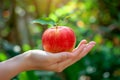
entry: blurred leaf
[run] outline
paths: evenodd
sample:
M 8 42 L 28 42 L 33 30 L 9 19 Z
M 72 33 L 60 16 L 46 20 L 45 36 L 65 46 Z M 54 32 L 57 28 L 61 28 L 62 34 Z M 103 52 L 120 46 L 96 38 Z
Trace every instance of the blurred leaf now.
M 27 74 L 29 78 L 29 80 L 38 80 L 38 76 L 36 74 L 35 76 L 35 71 L 27 71 Z
M 19 77 L 19 80 L 24 80 L 22 79 L 26 80 L 30 80 L 29 79 L 28 77 L 30 76 L 27 76 L 26 72 L 21 72 L 23 73 L 20 73 L 18 77 Z
M 78 66 L 81 64 L 78 63 L 76 63 L 72 65 L 71 66 L 64 70 L 64 72 L 68 80 L 77 80 L 78 78 L 78 74 L 80 70 L 83 66 L 81 65 L 82 66 Z M 73 76 L 73 74 L 74 74 L 74 75 Z
M 115 70 L 113 75 L 116 76 L 120 76 L 120 68 L 116 70 Z
M 113 47 L 113 43 L 111 41 L 107 41 L 106 44 L 107 47 L 112 48 Z
M 120 47 L 114 47 L 113 50 L 114 54 L 116 55 L 120 55 Z
M 26 44 L 25 43 L 22 47 L 23 52 L 24 51 L 27 51 L 31 49 L 30 45 Z
M 34 71 L 26 71 L 28 72 L 24 72 L 20 73 L 18 77 L 19 77 L 19 80 L 38 80 L 38 78 L 35 74 Z
M 56 24 L 55 21 L 50 18 L 39 18 L 41 19 L 33 20 L 32 23 L 37 23 L 43 25 L 55 25 Z
M 95 35 L 94 40 L 96 43 L 101 43 L 102 41 L 102 36 L 100 34 L 96 34 L 98 35 Z
M 0 52 L 0 60 L 3 61 L 7 59 L 7 57 L 4 53 Z

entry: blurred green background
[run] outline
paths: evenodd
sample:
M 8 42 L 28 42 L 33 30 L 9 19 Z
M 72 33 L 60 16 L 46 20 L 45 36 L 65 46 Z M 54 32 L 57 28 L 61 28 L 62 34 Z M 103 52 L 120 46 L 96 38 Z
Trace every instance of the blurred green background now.
M 3 61 L 12 57 L 20 54 L 25 51 L 32 49 L 42 49 L 41 40 L 41 36 L 45 29 L 46 29 L 50 26 L 45 25 L 35 24 L 30 23 L 34 20 L 42 18 L 43 17 L 48 17 L 59 23 L 59 25 L 63 25 L 71 27 L 74 31 L 76 35 L 77 39 L 76 47 L 82 39 L 85 39 L 89 41 L 93 40 L 97 43 L 93 50 L 86 56 L 82 59 L 76 63 L 64 70 L 63 72 L 59 73 L 44 71 L 32 71 L 22 72 L 12 79 L 13 80 L 120 80 L 120 1 L 118 0 L 0 0 L 0 61 Z

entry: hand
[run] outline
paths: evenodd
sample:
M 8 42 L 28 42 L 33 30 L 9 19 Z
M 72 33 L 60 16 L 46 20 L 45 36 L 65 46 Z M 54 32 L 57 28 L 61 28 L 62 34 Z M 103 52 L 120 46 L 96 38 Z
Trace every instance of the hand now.
M 75 48 L 72 52 L 68 52 L 52 53 L 40 50 L 31 50 L 24 53 L 24 56 L 26 56 L 25 59 L 26 59 L 24 63 L 25 63 L 26 67 L 26 70 L 45 70 L 59 72 L 63 71 L 64 69 L 73 64 L 82 58 L 94 47 L 95 43 L 96 42 L 92 41 L 88 43 L 87 42 L 86 40 L 82 40 L 78 46 L 79 47 Z
M 52 53 L 40 50 L 31 50 L 19 55 L 5 61 L 1 62 L 0 63 L 0 78 L 3 80 L 9 80 L 13 77 L 19 73 L 23 71 L 32 70 L 45 70 L 59 72 L 63 71 L 64 69 L 73 64 L 82 58 L 92 49 L 95 44 L 96 43 L 92 41 L 88 43 L 87 42 L 86 40 L 82 40 L 78 46 L 79 47 L 75 48 L 72 52 L 68 52 Z

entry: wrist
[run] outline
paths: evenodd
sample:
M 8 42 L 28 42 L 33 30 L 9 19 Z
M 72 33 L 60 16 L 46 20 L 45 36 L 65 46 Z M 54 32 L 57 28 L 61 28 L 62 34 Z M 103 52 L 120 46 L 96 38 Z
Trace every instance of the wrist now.
M 24 67 L 26 67 L 25 62 L 24 56 L 22 55 L 23 54 L 19 55 L 7 60 L 0 63 L 0 78 L 4 80 L 8 80 L 12 78 L 18 74 L 23 71 L 25 71 L 26 68 Z

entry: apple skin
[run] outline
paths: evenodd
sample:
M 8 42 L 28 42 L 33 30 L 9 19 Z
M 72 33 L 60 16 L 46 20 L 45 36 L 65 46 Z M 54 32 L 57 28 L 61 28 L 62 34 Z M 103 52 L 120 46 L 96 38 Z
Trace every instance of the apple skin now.
M 74 32 L 71 28 L 64 26 L 57 26 L 55 27 L 49 28 L 46 30 L 45 31 L 42 36 L 42 45 L 44 50 L 48 52 L 56 53 L 61 52 L 71 52 L 75 46 L 76 41 L 76 37 Z

